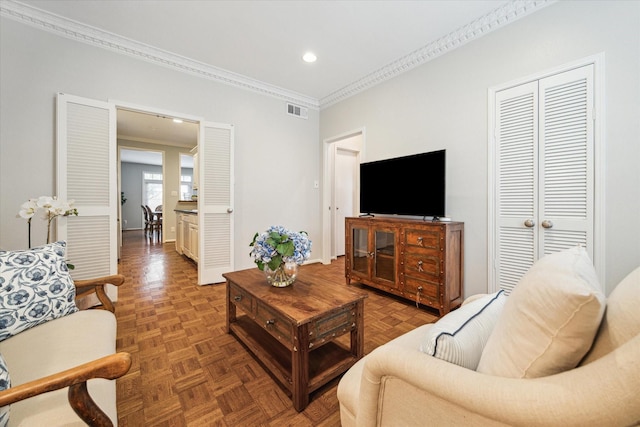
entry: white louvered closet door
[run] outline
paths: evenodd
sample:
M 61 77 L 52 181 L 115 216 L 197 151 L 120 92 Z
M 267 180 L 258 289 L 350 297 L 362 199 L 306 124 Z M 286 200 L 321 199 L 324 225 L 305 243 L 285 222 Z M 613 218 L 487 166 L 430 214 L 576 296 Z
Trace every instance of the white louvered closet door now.
M 538 257 L 577 245 L 585 247 L 593 261 L 594 193 L 593 71 L 593 66 L 587 66 L 544 79 L 540 81 L 540 170 L 539 185 L 541 190 L 539 219 L 540 231 L 540 247 Z
M 116 183 L 116 119 L 115 107 L 107 103 L 64 94 L 58 94 L 57 103 L 57 193 L 59 197 L 75 201 L 74 205 L 78 211 L 78 216 L 57 217 L 57 238 L 67 241 L 68 260 L 76 266 L 71 275 L 76 279 L 82 279 L 117 274 L 117 207 L 118 197 Z M 114 297 L 114 289 L 109 289 L 110 296 Z
M 537 258 L 538 236 L 534 227 L 528 227 L 527 219 L 534 223 L 538 213 L 537 173 L 538 165 L 538 82 L 533 82 L 496 93 L 496 204 L 496 266 L 497 274 L 496 278 L 499 289 L 511 290 Z
M 198 199 L 199 245 L 198 282 L 201 285 L 224 282 L 223 274 L 234 270 L 233 254 L 234 249 L 233 242 L 233 156 L 234 128 L 230 125 L 203 122 L 200 126 L 200 131 L 198 147 L 199 176 Z
M 495 206 L 495 288 L 510 291 L 536 260 L 545 255 L 578 245 L 584 246 L 593 260 L 594 242 L 594 201 L 593 66 L 589 65 L 498 92 L 495 98 L 496 135 Z

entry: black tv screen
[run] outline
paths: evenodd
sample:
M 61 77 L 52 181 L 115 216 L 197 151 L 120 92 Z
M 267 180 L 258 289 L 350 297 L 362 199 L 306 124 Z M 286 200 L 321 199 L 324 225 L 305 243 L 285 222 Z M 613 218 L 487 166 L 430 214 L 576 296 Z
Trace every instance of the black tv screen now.
M 431 152 L 365 163 L 360 163 L 360 211 L 364 214 L 390 214 L 416 216 L 445 217 L 445 177 L 446 155 L 445 150 Z

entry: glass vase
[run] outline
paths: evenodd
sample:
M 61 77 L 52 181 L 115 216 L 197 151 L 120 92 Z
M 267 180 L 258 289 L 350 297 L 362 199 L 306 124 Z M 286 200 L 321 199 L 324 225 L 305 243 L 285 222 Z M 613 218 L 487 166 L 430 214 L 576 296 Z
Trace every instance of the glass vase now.
M 294 262 L 287 262 L 279 265 L 275 270 L 271 270 L 266 264 L 264 270 L 265 275 L 267 280 L 269 284 L 275 287 L 286 287 L 291 285 L 295 280 L 297 276 L 298 270 L 298 265 Z

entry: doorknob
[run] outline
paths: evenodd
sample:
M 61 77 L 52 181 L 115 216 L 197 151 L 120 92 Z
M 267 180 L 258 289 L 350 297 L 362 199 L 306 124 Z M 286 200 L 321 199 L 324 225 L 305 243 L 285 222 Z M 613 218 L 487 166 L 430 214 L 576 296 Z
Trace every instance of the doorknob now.
M 228 208 L 227 211 L 227 213 L 232 213 L 233 212 L 233 208 Z
M 530 228 L 534 226 L 535 224 L 535 223 L 532 219 L 528 219 L 524 221 L 524 224 L 525 226 Z
M 548 229 L 552 228 L 553 226 L 553 225 L 552 221 L 548 220 L 544 220 L 541 224 L 543 228 Z

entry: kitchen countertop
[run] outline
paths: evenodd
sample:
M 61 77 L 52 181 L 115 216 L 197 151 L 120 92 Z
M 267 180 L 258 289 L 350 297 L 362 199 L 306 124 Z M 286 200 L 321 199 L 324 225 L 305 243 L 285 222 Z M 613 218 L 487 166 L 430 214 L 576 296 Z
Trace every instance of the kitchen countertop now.
M 189 214 L 197 214 L 198 212 L 198 210 L 196 209 L 174 209 L 175 212 L 177 212 Z

